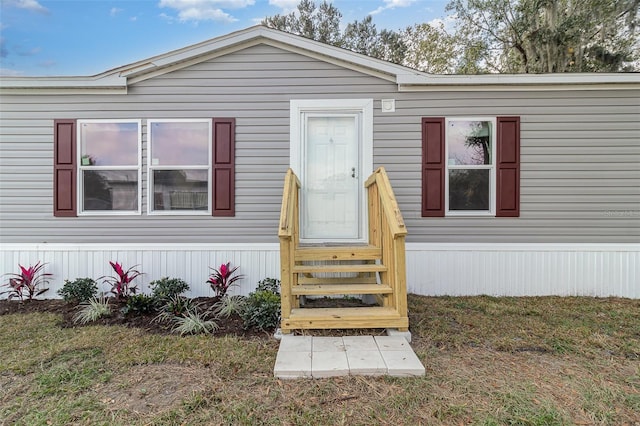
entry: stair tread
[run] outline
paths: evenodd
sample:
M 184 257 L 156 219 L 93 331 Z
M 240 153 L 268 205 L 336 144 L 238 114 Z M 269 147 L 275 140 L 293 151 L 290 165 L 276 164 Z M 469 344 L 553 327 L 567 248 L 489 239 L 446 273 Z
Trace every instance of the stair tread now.
M 392 292 L 390 285 L 380 284 L 302 284 L 292 287 L 292 295 L 325 295 L 348 294 L 388 294 Z
M 382 272 L 387 270 L 387 266 L 380 264 L 356 264 L 344 265 L 329 264 L 327 265 L 296 265 L 292 268 L 294 273 L 302 273 L 309 272 L 307 273 L 337 272 Z
M 380 259 L 382 255 L 381 248 L 370 245 L 356 246 L 351 245 L 349 246 L 310 246 L 298 247 L 295 252 L 295 260 L 300 261 L 327 260 L 373 260 Z
M 372 306 L 374 307 L 360 307 L 338 308 L 293 308 L 289 317 L 290 320 L 303 319 L 326 318 L 349 320 L 350 319 L 359 319 L 371 317 L 400 318 L 400 314 L 392 307 Z

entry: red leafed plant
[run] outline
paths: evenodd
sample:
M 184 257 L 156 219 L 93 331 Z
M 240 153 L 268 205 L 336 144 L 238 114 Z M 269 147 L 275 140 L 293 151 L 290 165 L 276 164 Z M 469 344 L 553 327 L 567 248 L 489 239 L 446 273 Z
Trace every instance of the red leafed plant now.
M 128 298 L 131 294 L 135 294 L 137 290 L 137 286 L 131 283 L 133 280 L 143 274 L 132 267 L 125 271 L 120 263 L 109 261 L 110 264 L 116 274 L 115 276 L 109 276 L 101 277 L 102 280 L 112 286 L 110 292 L 114 294 L 117 298 L 124 299 Z
M 243 275 L 232 276 L 239 267 L 230 268 L 230 261 L 225 264 L 220 265 L 219 269 L 209 268 L 213 271 L 210 275 L 209 279 L 206 281 L 214 291 L 216 296 L 220 297 L 224 297 L 229 289 L 235 282 L 243 277 Z
M 19 264 L 21 272 L 17 274 L 12 273 L 8 274 L 10 280 L 4 285 L 10 289 L 0 294 L 9 293 L 8 299 L 10 300 L 15 297 L 19 297 L 22 302 L 26 294 L 27 300 L 31 300 L 35 297 L 46 292 L 49 288 L 40 288 L 48 283 L 48 281 L 52 274 L 42 272 L 46 263 L 37 262 L 36 265 L 26 268 Z

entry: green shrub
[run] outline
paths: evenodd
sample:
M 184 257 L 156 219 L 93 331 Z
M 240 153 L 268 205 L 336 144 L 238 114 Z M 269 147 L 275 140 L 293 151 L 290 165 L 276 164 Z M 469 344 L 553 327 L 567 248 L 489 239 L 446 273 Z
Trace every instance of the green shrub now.
M 181 279 L 177 278 L 162 277 L 164 278 L 150 282 L 149 286 L 152 290 L 151 297 L 152 297 L 159 302 L 162 303 L 189 290 L 189 285 Z
M 97 295 L 98 288 L 95 280 L 88 278 L 78 278 L 73 281 L 65 280 L 62 288 L 57 291 L 57 294 L 61 296 L 65 302 L 70 303 L 77 303 L 77 304 L 89 301 Z
M 273 278 L 266 278 L 258 282 L 258 287 L 257 285 L 256 291 L 269 291 L 275 294 L 280 294 L 280 280 Z
M 136 295 L 132 295 L 127 298 L 126 306 L 121 309 L 124 314 L 128 314 L 141 315 L 151 313 L 156 310 L 156 303 L 155 299 L 147 295 L 143 294 Z
M 275 328 L 279 325 L 281 308 L 279 295 L 271 291 L 265 290 L 260 290 L 250 294 L 246 299 L 246 303 L 241 313 L 241 317 L 243 321 L 243 326 L 245 329 L 254 328 L 261 330 L 270 330 Z

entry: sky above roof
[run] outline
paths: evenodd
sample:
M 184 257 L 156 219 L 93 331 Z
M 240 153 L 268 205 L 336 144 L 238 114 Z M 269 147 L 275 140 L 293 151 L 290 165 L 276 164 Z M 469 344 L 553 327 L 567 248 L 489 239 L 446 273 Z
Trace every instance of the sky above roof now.
M 0 0 L 0 76 L 43 76 L 72 75 L 85 76 L 98 74 L 113 68 L 259 24 L 264 17 L 293 11 L 300 0 L 131 0 L 125 1 L 89 0 Z M 336 0 L 332 2 L 343 15 L 343 25 L 371 14 L 378 29 L 384 28 L 398 30 L 414 24 L 444 18 L 447 0 Z

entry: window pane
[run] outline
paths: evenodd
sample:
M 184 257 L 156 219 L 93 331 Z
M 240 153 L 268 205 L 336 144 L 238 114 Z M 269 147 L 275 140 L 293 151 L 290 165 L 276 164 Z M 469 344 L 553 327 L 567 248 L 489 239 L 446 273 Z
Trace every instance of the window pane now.
M 489 211 L 489 180 L 490 170 L 485 169 L 473 170 L 449 170 L 449 210 L 466 210 Z
M 208 210 L 208 170 L 153 170 L 154 210 Z
M 152 122 L 151 127 L 152 153 L 151 166 L 164 165 L 209 165 L 209 122 Z
M 134 170 L 101 171 L 91 170 L 83 170 L 83 205 L 85 211 L 107 211 L 111 210 L 132 211 L 138 211 L 138 171 Z
M 447 132 L 448 154 L 448 165 L 480 165 L 492 163 L 490 156 L 491 151 L 492 129 L 492 123 L 488 121 L 449 121 Z
M 101 166 L 138 166 L 138 123 L 81 123 L 81 150 L 82 160 L 81 165 L 86 166 L 92 165 Z

